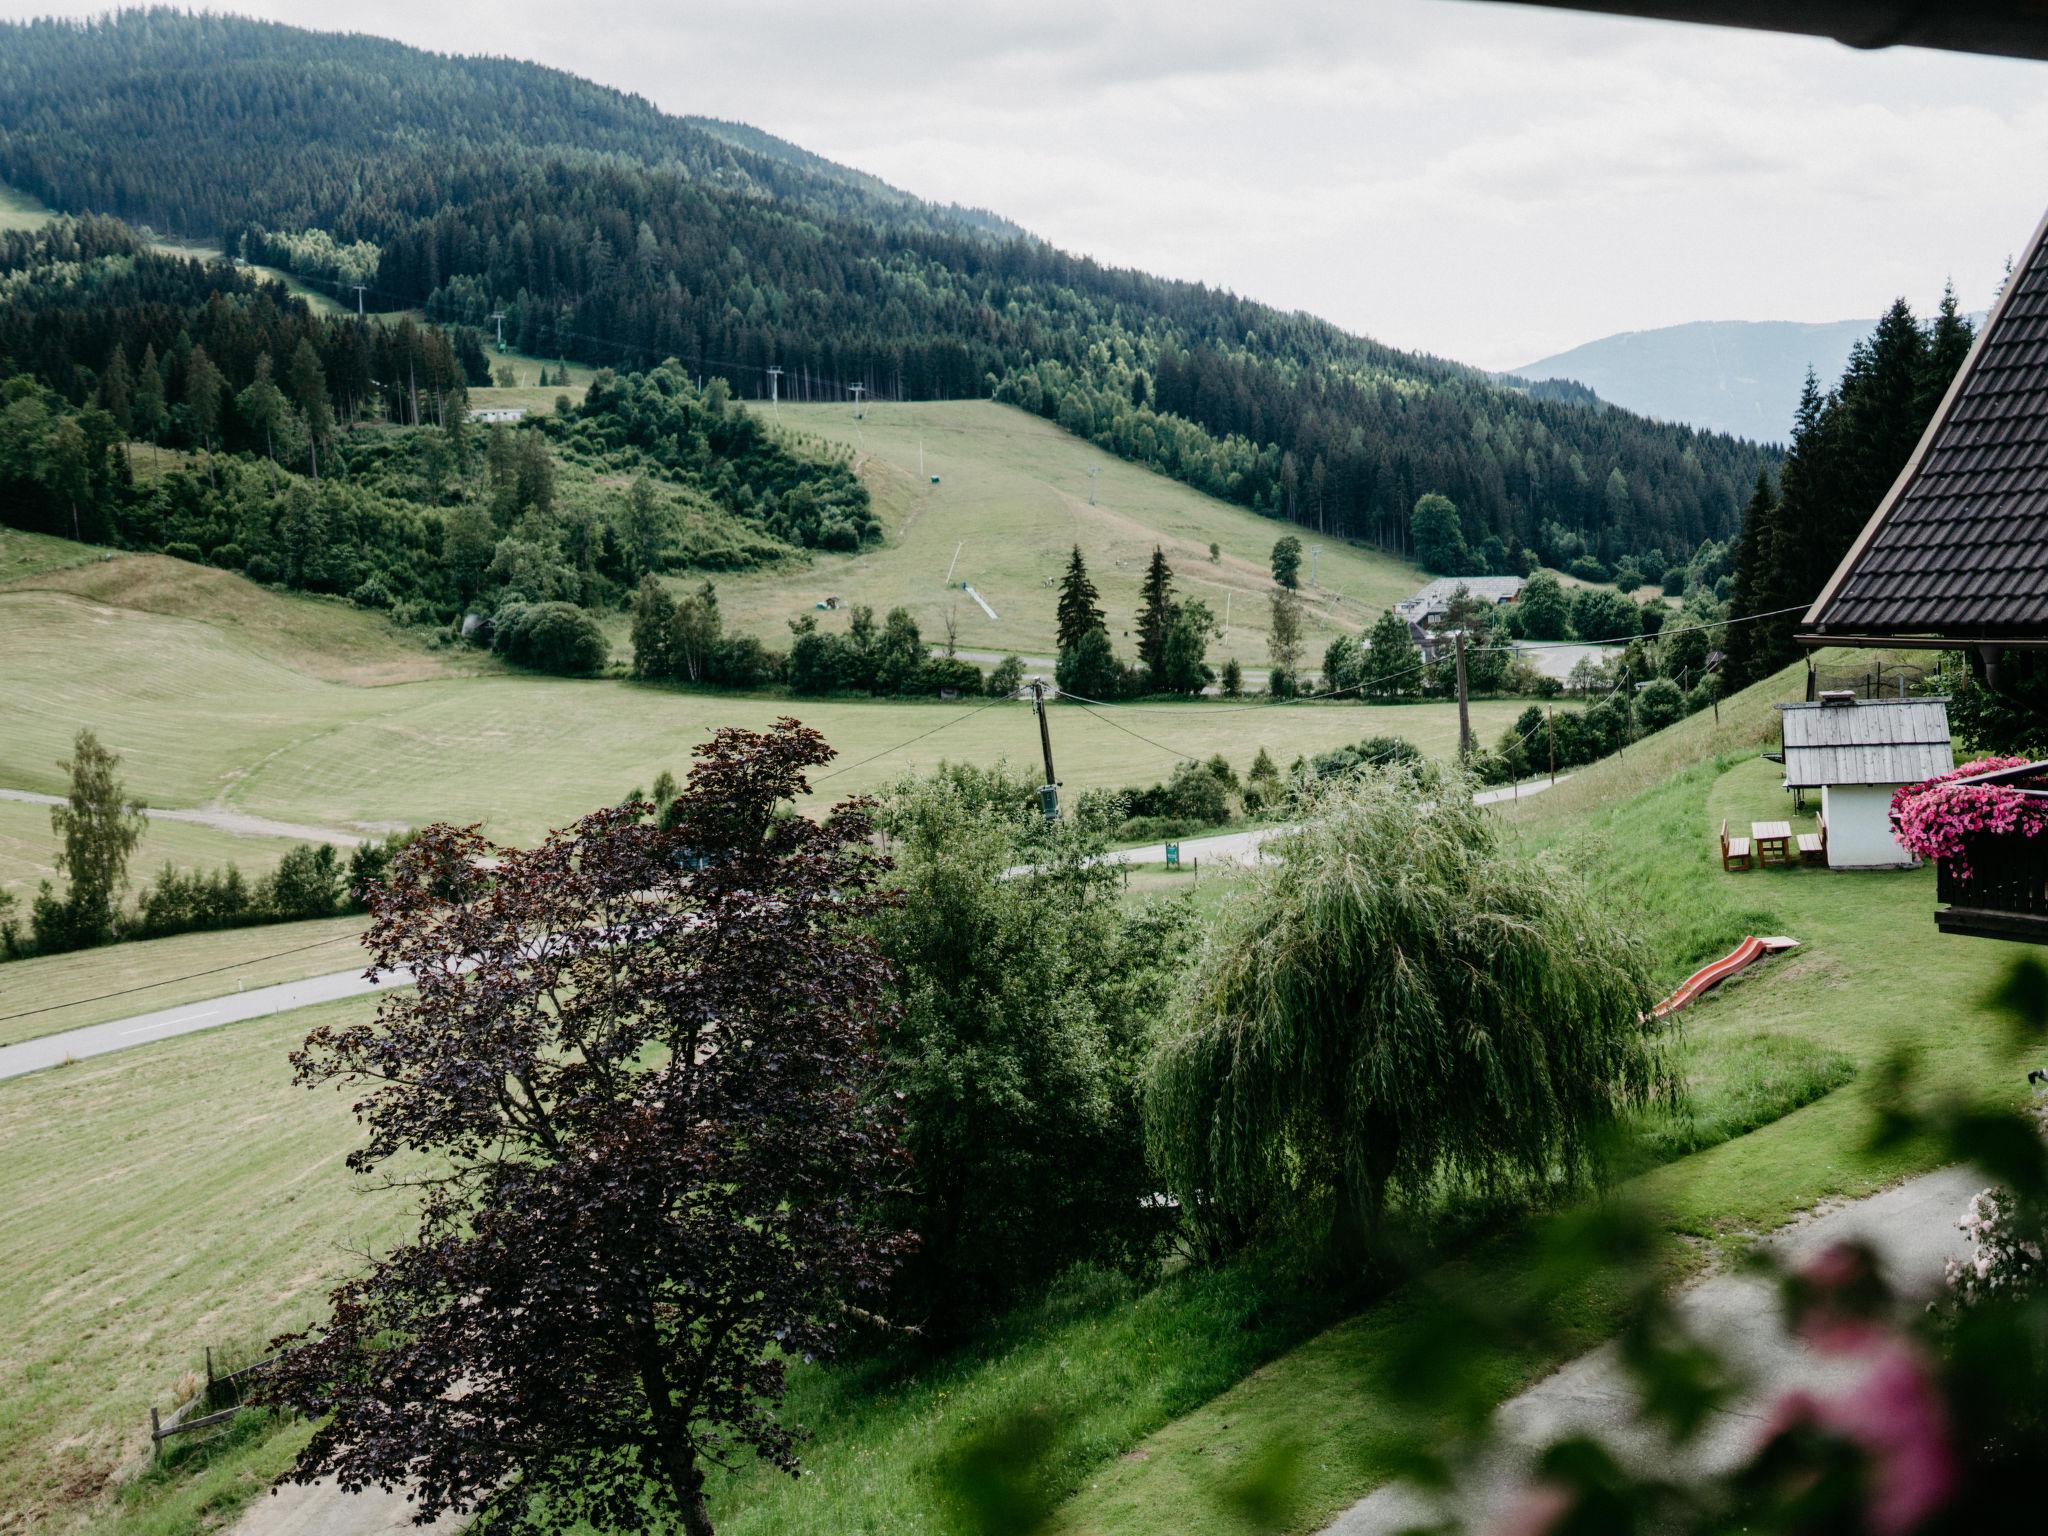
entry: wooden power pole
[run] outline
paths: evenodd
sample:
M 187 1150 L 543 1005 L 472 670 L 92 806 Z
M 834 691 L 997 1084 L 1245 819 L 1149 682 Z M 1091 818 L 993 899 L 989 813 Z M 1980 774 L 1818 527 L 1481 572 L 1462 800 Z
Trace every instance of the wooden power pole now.
M 1459 724 L 1459 751 L 1461 758 L 1470 757 L 1472 750 L 1472 741 L 1469 718 L 1469 702 L 1466 657 L 1466 632 L 1461 628 L 1455 632 L 1455 669 Z
M 1048 722 L 1044 706 L 1044 685 L 1041 679 L 1033 679 L 1031 686 L 1040 735 L 1045 778 L 1040 793 L 1041 810 L 1049 820 L 1058 816 L 1057 780 L 1054 769 Z

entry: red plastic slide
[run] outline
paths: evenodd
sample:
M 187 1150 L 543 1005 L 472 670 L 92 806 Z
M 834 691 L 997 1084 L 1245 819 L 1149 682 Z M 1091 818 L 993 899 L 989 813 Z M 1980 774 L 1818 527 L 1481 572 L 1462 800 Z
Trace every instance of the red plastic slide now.
M 1797 939 L 1781 936 L 1763 937 L 1747 936 L 1730 954 L 1696 971 L 1676 990 L 1653 1009 L 1653 1017 L 1660 1017 L 1686 1006 L 1700 994 L 1767 955 L 1798 947 Z

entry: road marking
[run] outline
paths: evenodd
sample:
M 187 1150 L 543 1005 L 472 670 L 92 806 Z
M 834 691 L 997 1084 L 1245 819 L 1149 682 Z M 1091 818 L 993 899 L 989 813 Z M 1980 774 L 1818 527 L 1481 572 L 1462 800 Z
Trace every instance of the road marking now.
M 222 1010 L 216 1009 L 200 1013 L 184 1015 L 179 1018 L 127 1030 L 120 1032 L 124 1037 L 162 1029 L 173 1028 L 186 1023 L 216 1016 Z

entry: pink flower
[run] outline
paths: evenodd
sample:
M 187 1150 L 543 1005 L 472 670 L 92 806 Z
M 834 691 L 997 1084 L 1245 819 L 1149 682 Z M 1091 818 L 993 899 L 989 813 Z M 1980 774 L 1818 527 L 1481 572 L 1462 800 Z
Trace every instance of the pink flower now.
M 1553 1483 L 1539 1482 L 1525 1487 L 1490 1527 L 1490 1536 L 1550 1536 L 1572 1511 L 1574 1500 L 1567 1490 Z

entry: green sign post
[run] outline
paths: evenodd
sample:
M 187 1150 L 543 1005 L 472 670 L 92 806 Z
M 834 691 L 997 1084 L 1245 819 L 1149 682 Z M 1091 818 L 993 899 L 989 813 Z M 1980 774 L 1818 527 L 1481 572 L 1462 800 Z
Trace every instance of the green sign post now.
M 1178 867 L 1180 860 L 1180 850 L 1178 842 L 1167 842 L 1165 846 L 1165 861 L 1168 868 Z

